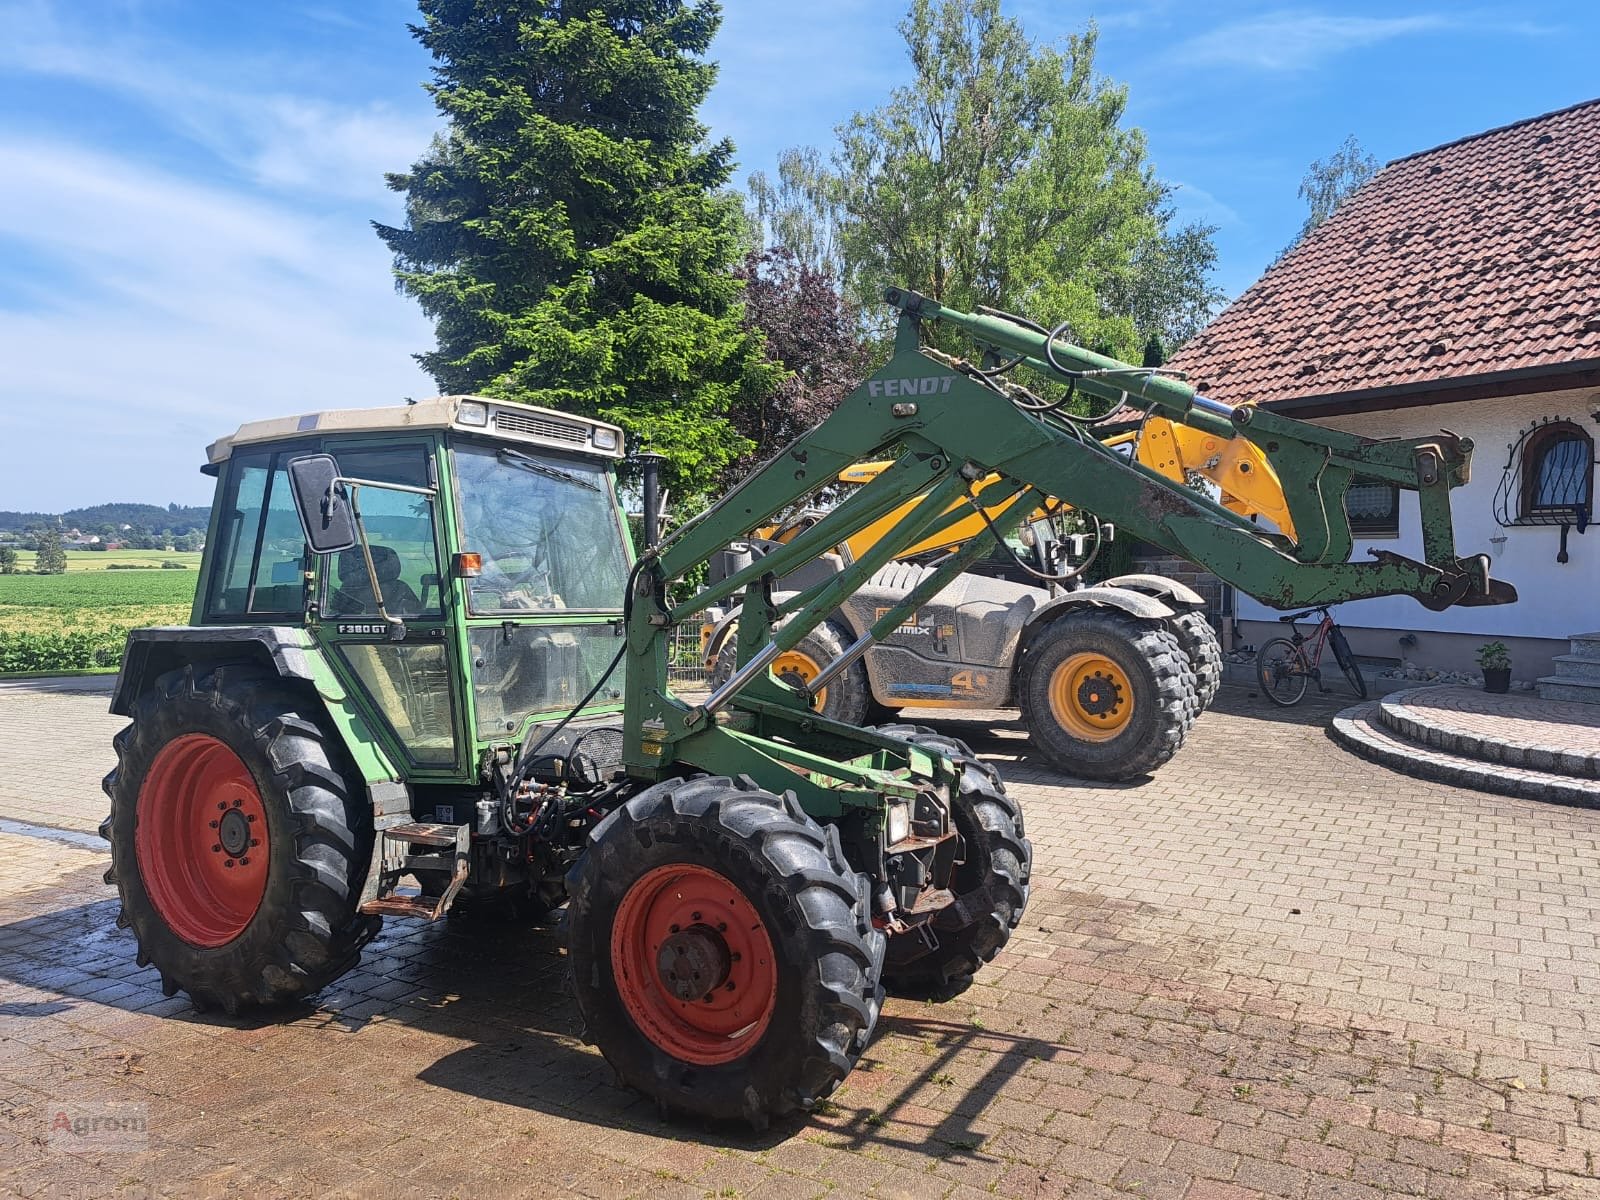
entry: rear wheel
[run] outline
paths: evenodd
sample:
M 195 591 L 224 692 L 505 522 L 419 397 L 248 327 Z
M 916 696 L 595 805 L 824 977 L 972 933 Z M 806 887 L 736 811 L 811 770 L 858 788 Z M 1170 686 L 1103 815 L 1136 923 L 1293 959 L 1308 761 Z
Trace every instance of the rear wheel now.
M 847 632 L 832 622 L 823 622 L 803 638 L 796 647 L 779 655 L 770 668 L 773 677 L 793 685 L 809 684 L 827 664 L 841 654 L 852 639 Z M 826 685 L 816 699 L 815 711 L 830 719 L 854 725 L 863 723 L 872 699 L 864 664 L 859 659 Z M 729 632 L 717 657 L 710 685 L 715 688 L 731 677 L 736 665 L 737 629 Z
M 1139 620 L 1119 611 L 1088 609 L 1071 611 L 1044 628 L 1027 646 L 1017 687 L 1033 745 L 1058 769 L 1087 779 L 1124 780 L 1156 770 L 1181 747 L 1198 709 L 1195 673 L 1174 634 L 1160 624 Z
M 1196 716 L 1210 707 L 1221 684 L 1223 673 L 1223 658 L 1219 638 L 1202 611 L 1193 610 L 1179 613 L 1166 622 L 1188 658 L 1195 677 L 1195 690 L 1197 705 Z
M 381 922 L 356 911 L 372 845 L 371 817 L 340 767 L 336 740 L 316 721 L 314 708 L 275 677 L 248 666 L 223 666 L 199 674 L 191 667 L 165 674 L 136 701 L 132 723 L 114 738 L 119 765 L 104 780 L 112 811 L 99 830 L 111 843 L 112 865 L 105 878 L 117 885 L 122 903 L 119 924 L 133 927 L 140 962 L 157 966 L 167 995 L 185 989 L 199 1008 L 219 1005 L 229 1012 L 290 1001 L 315 991 L 348 970 Z
M 1368 694 L 1366 683 L 1353 652 L 1344 634 L 1337 626 L 1330 630 L 1329 643 L 1342 672 L 1360 699 L 1366 699 Z
M 700 777 L 664 782 L 641 792 L 602 821 L 569 878 L 568 940 L 577 1002 L 590 1036 L 625 1083 L 654 1098 L 664 1110 L 717 1119 L 743 1118 L 758 1128 L 794 1109 L 809 1110 L 848 1074 L 873 1032 L 881 1001 L 884 935 L 872 926 L 869 881 L 847 864 L 836 831 L 813 823 L 790 792 L 778 797 L 743 778 Z
M 915 929 L 890 938 L 884 972 L 888 987 L 917 993 L 931 989 L 959 989 L 1003 948 L 1021 920 L 1029 898 L 1032 854 L 1019 804 L 1005 794 L 1004 786 L 994 768 L 978 760 L 966 743 L 913 725 L 886 725 L 876 730 L 948 755 L 960 769 L 960 790 L 953 803 L 952 819 L 964 847 L 964 859 L 957 864 L 949 889 L 931 915 L 921 917 L 922 931 Z
M 1261 691 L 1269 700 L 1281 706 L 1292 706 L 1302 699 L 1307 689 L 1311 673 L 1301 648 L 1288 638 L 1274 638 L 1263 644 L 1257 655 L 1257 673 Z

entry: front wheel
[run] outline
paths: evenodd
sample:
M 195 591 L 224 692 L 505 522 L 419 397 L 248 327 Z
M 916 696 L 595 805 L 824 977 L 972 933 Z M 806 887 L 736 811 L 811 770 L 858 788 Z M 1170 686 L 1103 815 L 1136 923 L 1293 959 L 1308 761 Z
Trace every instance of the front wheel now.
M 1342 672 L 1359 698 L 1366 699 L 1368 694 L 1366 682 L 1347 640 L 1341 630 L 1336 626 L 1330 630 L 1329 643 Z
M 1262 692 L 1271 702 L 1285 707 L 1292 706 L 1300 701 L 1305 694 L 1311 674 L 1301 648 L 1288 638 L 1274 638 L 1262 645 L 1257 655 L 1257 675 Z
M 1120 611 L 1089 609 L 1070 611 L 1047 626 L 1030 643 L 1024 657 L 1017 689 L 1033 745 L 1061 771 L 1084 778 L 1119 781 L 1151 772 L 1169 760 L 1181 746 L 1199 708 L 1194 670 L 1174 634 L 1159 623 L 1142 621 Z
M 963 859 L 957 863 L 950 885 L 935 908 L 918 913 L 923 925 L 890 938 L 885 968 L 885 984 L 900 991 L 959 990 L 1006 945 L 1022 918 L 1030 893 L 1032 847 L 1024 833 L 1023 813 L 992 767 L 980 761 L 964 742 L 915 725 L 885 725 L 875 731 L 903 739 L 952 758 L 960 771 L 959 791 L 952 804 L 952 821 L 962 840 Z
M 836 830 L 813 823 L 790 792 L 778 797 L 743 778 L 699 777 L 662 782 L 641 792 L 600 822 L 569 878 L 568 938 L 576 1000 L 590 1037 L 624 1082 L 655 1100 L 663 1111 L 715 1119 L 744 1119 L 757 1128 L 792 1110 L 809 1110 L 848 1074 L 873 1032 L 880 1006 L 885 935 L 872 926 L 870 881 L 848 866 Z

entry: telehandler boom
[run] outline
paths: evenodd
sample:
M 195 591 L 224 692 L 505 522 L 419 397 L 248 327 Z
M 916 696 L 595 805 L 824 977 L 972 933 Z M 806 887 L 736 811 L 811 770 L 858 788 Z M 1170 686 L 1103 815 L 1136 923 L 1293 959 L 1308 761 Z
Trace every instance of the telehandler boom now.
M 1452 436 L 1380 443 L 1210 401 L 1179 381 L 1087 353 L 1015 317 L 960 313 L 898 288 L 887 296 L 901 311 L 894 355 L 833 413 L 698 516 L 634 558 L 619 519 L 614 477 L 621 431 L 597 421 L 478 397 L 445 397 L 400 410 L 334 411 L 248 425 L 209 452 L 218 488 L 191 626 L 133 631 L 111 708 L 132 720 L 118 736 L 106 823 L 120 915 L 167 991 L 233 1012 L 306 998 L 350 968 L 384 916 L 438 918 L 459 901 L 482 913 L 498 895 L 546 910 L 563 903 L 575 998 L 589 1037 L 625 1080 L 667 1111 L 764 1123 L 827 1096 L 871 1040 L 885 985 L 944 991 L 961 986 L 1004 947 L 1027 905 L 1032 857 L 1021 811 L 995 772 L 960 742 L 914 726 L 858 727 L 818 713 L 813 697 L 962 572 L 984 544 L 975 538 L 932 569 L 800 688 L 770 668 L 896 556 L 981 505 L 1001 536 L 1051 495 L 1202 564 L 1251 593 L 1290 606 L 1400 592 L 1433 607 L 1512 600 L 1483 557 L 1456 556 L 1447 491 L 1466 479 L 1470 445 Z M 1220 437 L 1241 433 L 1264 452 L 1282 482 L 1297 538 L 1261 533 L 1236 513 L 1105 447 L 1061 410 L 1007 378 L 1015 368 L 1109 395 Z M 1187 671 L 1170 633 L 1124 612 L 1030 650 L 1032 676 L 1107 700 L 1097 661 Z M 683 584 L 705 560 L 854 463 L 878 457 L 894 464 L 786 545 L 709 587 Z M 1353 564 L 1341 496 L 1357 471 L 1419 493 L 1425 562 L 1387 554 Z M 732 675 L 698 702 L 677 697 L 667 683 L 671 630 L 744 590 Z M 780 600 L 767 584 L 920 496 L 857 561 Z M 980 366 L 921 348 L 922 324 L 956 324 L 986 351 Z

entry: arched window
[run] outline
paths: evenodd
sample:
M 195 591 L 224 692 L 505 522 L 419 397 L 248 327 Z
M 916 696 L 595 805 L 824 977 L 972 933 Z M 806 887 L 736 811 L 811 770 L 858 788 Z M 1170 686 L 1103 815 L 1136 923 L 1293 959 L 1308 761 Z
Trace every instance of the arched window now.
M 1519 517 L 1525 522 L 1575 521 L 1582 527 L 1593 515 L 1594 444 L 1590 437 L 1581 427 L 1570 421 L 1556 421 L 1536 429 L 1526 437 L 1522 451 Z

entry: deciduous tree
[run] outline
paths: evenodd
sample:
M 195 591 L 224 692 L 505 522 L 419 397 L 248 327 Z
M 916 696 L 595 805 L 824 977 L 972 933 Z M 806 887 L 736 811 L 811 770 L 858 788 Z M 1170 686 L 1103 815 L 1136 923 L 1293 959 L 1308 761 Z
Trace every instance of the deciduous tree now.
M 45 527 L 38 532 L 35 571 L 39 574 L 59 574 L 65 572 L 67 563 L 59 532 L 53 528 Z
M 1206 322 L 1222 297 L 1207 281 L 1215 256 L 1209 226 L 1175 226 L 1170 189 L 1148 163 L 1143 133 L 1124 124 L 1127 92 L 1094 72 L 1096 31 L 1069 36 L 1060 49 L 1034 45 L 1016 20 L 1002 16 L 998 0 L 914 0 L 900 25 L 916 76 L 876 110 L 857 114 L 837 129 L 838 144 L 826 166 L 815 152 L 795 151 L 781 159 L 778 183 L 753 179 L 754 206 L 771 239 L 782 238 L 816 265 L 838 267 L 850 297 L 872 312 L 885 285 L 901 283 L 961 309 L 983 304 L 1024 311 L 1039 320 L 1068 322 L 1074 340 L 1135 358 L 1152 332 L 1174 347 Z
M 388 178 L 406 198 L 406 226 L 376 228 L 395 256 L 396 281 L 435 320 L 437 347 L 418 359 L 447 392 L 475 391 L 611 419 L 669 459 L 665 480 L 681 498 L 713 489 L 721 472 L 750 448 L 728 418 L 732 407 L 775 385 L 778 372 L 761 354 L 759 337 L 744 324 L 733 267 L 742 251 L 739 200 L 726 190 L 733 149 L 728 141 L 709 142 L 696 114 L 716 75 L 705 56 L 721 18 L 717 4 L 705 0 L 421 0 L 422 24 L 413 31 L 436 60 L 430 92 L 449 125 L 411 170 Z
M 1350 135 L 1328 158 L 1315 160 L 1311 163 L 1298 191 L 1299 196 L 1308 203 L 1309 212 L 1306 221 L 1286 252 L 1329 217 L 1343 201 L 1357 190 L 1376 172 L 1378 165 L 1376 158 L 1363 150 L 1354 135 Z
M 834 410 L 840 401 L 861 382 L 869 368 L 869 350 L 859 333 L 855 312 L 839 295 L 833 276 L 803 260 L 786 247 L 750 252 L 737 272 L 745 287 L 746 323 L 762 332 L 767 356 L 785 371 L 779 386 L 734 410 L 733 420 L 740 433 L 754 445 L 751 461 L 763 460 Z

